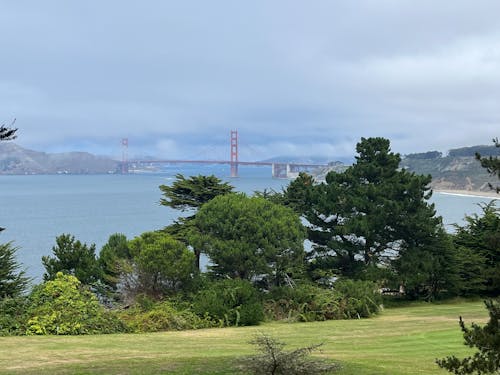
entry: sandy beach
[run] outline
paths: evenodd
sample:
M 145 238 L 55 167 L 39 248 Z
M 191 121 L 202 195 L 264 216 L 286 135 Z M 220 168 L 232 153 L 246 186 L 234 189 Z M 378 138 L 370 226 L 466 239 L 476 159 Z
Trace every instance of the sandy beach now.
M 494 199 L 500 199 L 500 194 L 498 194 L 494 191 L 482 191 L 462 190 L 440 189 L 434 189 L 432 190 L 436 193 L 453 195 L 464 196 L 473 196 Z

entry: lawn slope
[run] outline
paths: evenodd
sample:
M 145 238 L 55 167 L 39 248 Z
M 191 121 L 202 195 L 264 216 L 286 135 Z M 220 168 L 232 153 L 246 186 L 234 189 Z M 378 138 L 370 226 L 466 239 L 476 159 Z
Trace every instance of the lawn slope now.
M 319 356 L 340 362 L 344 368 L 338 374 L 374 375 L 447 374 L 433 363 L 435 359 L 451 354 L 466 355 L 469 349 L 463 345 L 457 317 L 462 316 L 466 322 L 486 322 L 487 313 L 482 301 L 439 304 L 413 304 L 403 307 L 387 309 L 375 318 L 359 320 L 306 323 L 267 323 L 257 327 L 232 328 L 146 334 L 80 336 L 0 337 L 0 374 L 235 374 L 234 360 L 240 356 L 253 353 L 253 347 L 247 342 L 260 332 L 270 334 L 289 344 L 289 349 L 321 342 L 325 343 Z

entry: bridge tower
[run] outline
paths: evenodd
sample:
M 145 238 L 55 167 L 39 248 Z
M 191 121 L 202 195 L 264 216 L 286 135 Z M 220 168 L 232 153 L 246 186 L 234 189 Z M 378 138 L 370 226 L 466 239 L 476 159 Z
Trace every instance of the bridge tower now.
M 128 173 L 128 138 L 123 138 L 122 141 L 122 158 L 121 169 L 121 173 L 124 174 Z
M 231 140 L 230 159 L 231 177 L 238 177 L 238 134 L 237 130 L 231 130 Z

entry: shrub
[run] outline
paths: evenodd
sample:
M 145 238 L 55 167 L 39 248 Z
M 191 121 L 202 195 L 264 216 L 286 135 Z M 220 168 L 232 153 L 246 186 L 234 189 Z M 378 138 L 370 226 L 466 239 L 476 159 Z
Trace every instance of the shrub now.
M 201 316 L 208 316 L 217 321 L 223 326 L 255 325 L 263 321 L 264 317 L 263 306 L 258 292 L 249 281 L 238 279 L 228 279 L 207 284 L 207 287 L 197 293 L 194 297 L 193 304 L 193 308 L 196 313 Z
M 216 324 L 207 317 L 200 317 L 193 312 L 186 308 L 177 307 L 172 303 L 168 301 L 156 302 L 148 298 L 138 298 L 138 302 L 133 307 L 123 311 L 119 315 L 121 319 L 127 326 L 130 331 L 139 333 L 144 332 L 169 331 L 176 330 L 196 329 L 212 327 Z
M 376 289 L 376 285 L 372 282 L 368 281 L 344 279 L 337 281 L 334 285 L 334 289 L 341 293 L 347 301 L 344 305 L 344 311 L 343 313 L 346 318 L 369 317 L 378 312 L 382 303 L 382 296 Z
M 124 325 L 117 319 L 116 315 L 104 309 L 99 303 L 95 295 L 85 288 L 76 277 L 58 272 L 53 279 L 35 287 L 29 298 L 29 305 L 27 313 L 26 334 L 42 334 L 71 335 L 105 333 L 121 332 L 126 330 Z
M 308 356 L 313 352 L 319 349 L 322 344 L 313 345 L 296 349 L 292 351 L 283 351 L 285 343 L 281 342 L 276 339 L 266 335 L 261 335 L 251 342 L 256 345 L 260 354 L 244 358 L 240 360 L 239 368 L 244 371 L 257 375 L 309 375 L 327 373 L 340 369 L 338 364 L 328 363 L 320 359 L 312 359 Z
M 27 301 L 27 297 L 19 297 L 15 298 L 5 298 L 0 300 L 0 336 L 17 335 L 21 335 L 25 333 L 26 327 L 25 328 L 26 320 L 26 312 L 28 304 Z
M 298 285 L 296 288 L 284 287 L 272 289 L 266 298 L 265 305 L 266 318 L 270 320 L 315 321 L 367 317 L 377 312 L 381 303 L 381 296 L 374 288 L 374 284 L 370 282 L 346 280 L 336 282 L 333 289 L 322 288 L 311 284 Z

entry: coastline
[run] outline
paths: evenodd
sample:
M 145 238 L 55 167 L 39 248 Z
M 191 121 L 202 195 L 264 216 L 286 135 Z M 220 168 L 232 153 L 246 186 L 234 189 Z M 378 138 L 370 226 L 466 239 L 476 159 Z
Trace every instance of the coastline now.
M 447 195 L 466 196 L 477 197 L 481 198 L 494 199 L 500 199 L 500 195 L 493 191 L 477 191 L 465 190 L 443 189 L 432 189 L 434 193 L 444 194 Z

